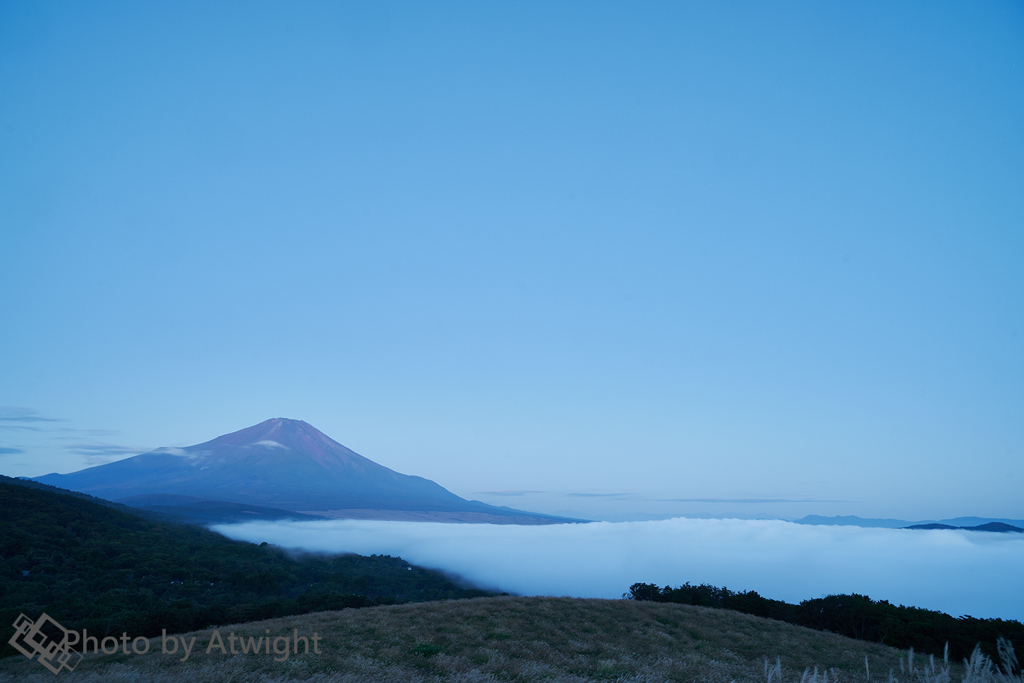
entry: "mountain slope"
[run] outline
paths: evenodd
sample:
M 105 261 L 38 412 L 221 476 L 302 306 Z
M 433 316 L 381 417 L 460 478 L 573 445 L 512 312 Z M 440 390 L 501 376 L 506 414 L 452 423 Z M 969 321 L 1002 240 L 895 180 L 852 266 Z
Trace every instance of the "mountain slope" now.
M 340 517 L 348 516 L 373 517 L 368 511 L 390 511 L 383 518 L 396 518 L 396 513 L 436 513 L 433 518 L 444 519 L 445 514 L 461 521 L 518 521 L 515 523 L 558 523 L 572 520 L 524 512 L 463 499 L 430 480 L 393 471 L 350 450 L 303 421 L 276 418 L 186 449 L 166 448 L 66 475 L 50 474 L 35 479 L 40 482 L 112 500 L 120 500 L 157 494 L 181 496 Z M 466 519 L 466 514 L 484 518 Z

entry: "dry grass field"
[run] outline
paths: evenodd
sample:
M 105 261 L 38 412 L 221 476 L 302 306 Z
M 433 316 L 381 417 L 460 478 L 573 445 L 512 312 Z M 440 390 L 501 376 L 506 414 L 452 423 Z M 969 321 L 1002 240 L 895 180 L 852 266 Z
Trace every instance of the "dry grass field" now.
M 906 653 L 879 645 L 733 612 L 684 605 L 616 600 L 527 597 L 498 597 L 344 610 L 235 625 L 218 629 L 226 644 L 230 632 L 248 637 L 279 637 L 317 633 L 322 654 L 289 654 L 287 659 L 273 653 L 225 655 L 216 649 L 204 652 L 213 631 L 194 632 L 197 641 L 187 661 L 181 662 L 181 649 L 176 655 L 161 654 L 161 638 L 152 638 L 148 654 L 87 655 L 72 672 L 62 671 L 58 678 L 79 683 L 159 682 L 264 683 L 305 680 L 320 683 L 375 681 L 399 683 L 502 681 L 741 682 L 775 683 L 867 681 L 866 657 L 871 679 L 883 683 L 941 683 L 943 676 L 905 675 Z M 20 656 L 0 661 L 0 682 L 53 682 L 55 675 Z M 963 666 L 951 670 L 953 682 L 964 678 Z

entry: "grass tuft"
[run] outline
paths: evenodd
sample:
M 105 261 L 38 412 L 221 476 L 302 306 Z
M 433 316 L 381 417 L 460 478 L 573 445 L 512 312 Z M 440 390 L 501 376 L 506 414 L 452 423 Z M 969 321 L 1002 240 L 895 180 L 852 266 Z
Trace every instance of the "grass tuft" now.
M 415 654 L 427 657 L 431 657 L 440 653 L 443 649 L 439 646 L 430 644 L 424 644 L 420 643 L 413 647 L 411 651 Z

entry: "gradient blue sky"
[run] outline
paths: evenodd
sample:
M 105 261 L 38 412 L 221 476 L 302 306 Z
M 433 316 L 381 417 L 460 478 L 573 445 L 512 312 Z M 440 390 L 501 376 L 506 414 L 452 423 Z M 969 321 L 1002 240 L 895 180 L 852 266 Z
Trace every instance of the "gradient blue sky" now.
M 27 476 L 69 471 L 161 446 L 190 445 L 277 416 L 304 419 L 359 453 L 399 471 L 429 477 L 464 497 L 552 512 L 898 516 L 914 519 L 970 515 L 1024 517 L 1024 6 L 1018 2 L 786 3 L 44 3 L 0 1 L 0 406 L 0 473 Z

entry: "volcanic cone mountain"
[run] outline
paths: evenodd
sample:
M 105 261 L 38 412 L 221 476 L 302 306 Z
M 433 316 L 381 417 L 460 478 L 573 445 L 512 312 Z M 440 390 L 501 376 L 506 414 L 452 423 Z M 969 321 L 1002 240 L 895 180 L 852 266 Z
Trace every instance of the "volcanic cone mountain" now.
M 159 449 L 126 459 L 64 475 L 50 474 L 35 479 L 41 482 L 111 500 L 153 500 L 181 496 L 337 517 L 450 521 L 484 521 L 531 524 L 576 521 L 465 500 L 426 478 L 398 473 L 361 456 L 303 421 L 276 418 L 192 447 Z

